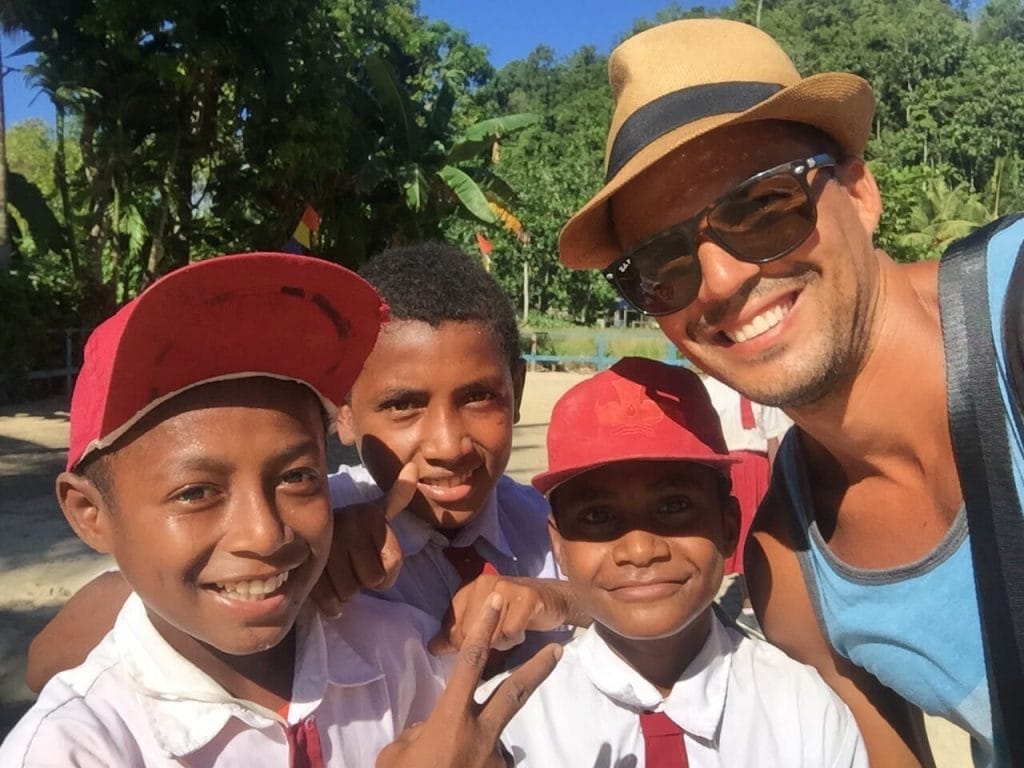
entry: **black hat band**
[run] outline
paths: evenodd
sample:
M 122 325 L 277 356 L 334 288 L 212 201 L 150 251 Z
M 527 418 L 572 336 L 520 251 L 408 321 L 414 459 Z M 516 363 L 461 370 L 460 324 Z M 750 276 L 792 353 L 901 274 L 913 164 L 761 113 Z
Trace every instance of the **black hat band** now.
M 643 106 L 626 119 L 617 134 L 610 152 L 605 182 L 608 183 L 631 158 L 658 138 L 677 128 L 706 117 L 723 114 L 743 112 L 781 91 L 783 86 L 776 83 L 748 82 L 725 82 L 692 86 L 666 94 Z

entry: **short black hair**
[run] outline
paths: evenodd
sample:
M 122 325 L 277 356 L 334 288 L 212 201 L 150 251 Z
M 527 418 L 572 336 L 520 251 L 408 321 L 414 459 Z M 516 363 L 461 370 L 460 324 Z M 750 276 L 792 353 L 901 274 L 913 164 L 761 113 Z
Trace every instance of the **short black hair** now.
M 105 503 L 109 506 L 113 507 L 113 474 L 110 465 L 112 450 L 108 448 L 89 454 L 72 469 L 73 473 L 82 477 L 89 481 L 96 489 Z
M 360 274 L 375 287 L 389 307 L 392 319 L 424 322 L 435 328 L 448 321 L 479 323 L 490 331 L 509 361 L 510 370 L 514 371 L 522 359 L 517 321 L 510 300 L 493 277 L 475 260 L 458 248 L 441 242 L 426 242 L 420 244 L 390 248 L 371 258 L 360 270 Z

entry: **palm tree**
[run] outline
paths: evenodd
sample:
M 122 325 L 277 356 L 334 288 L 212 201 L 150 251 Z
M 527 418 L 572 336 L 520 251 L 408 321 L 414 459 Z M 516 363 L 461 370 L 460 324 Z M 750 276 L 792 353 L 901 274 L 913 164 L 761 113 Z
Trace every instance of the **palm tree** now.
M 438 222 L 443 212 L 454 212 L 486 224 L 503 226 L 521 236 L 522 225 L 508 209 L 516 193 L 493 171 L 501 139 L 536 123 L 539 116 L 528 113 L 505 115 L 481 121 L 456 134 L 450 125 L 455 100 L 447 83 L 442 85 L 432 105 L 420 105 L 412 99 L 390 63 L 378 54 L 370 54 L 365 62 L 369 94 L 387 130 L 383 132 L 384 141 L 368 158 L 359 175 L 364 194 L 384 185 L 397 185 L 415 228 L 418 221 Z
M 952 242 L 965 236 L 978 227 L 992 220 L 993 216 L 970 186 L 963 182 L 951 187 L 943 178 L 930 178 L 925 181 L 919 199 L 910 214 L 909 231 L 897 238 L 902 245 L 927 253 L 928 257 L 936 257 L 942 254 Z

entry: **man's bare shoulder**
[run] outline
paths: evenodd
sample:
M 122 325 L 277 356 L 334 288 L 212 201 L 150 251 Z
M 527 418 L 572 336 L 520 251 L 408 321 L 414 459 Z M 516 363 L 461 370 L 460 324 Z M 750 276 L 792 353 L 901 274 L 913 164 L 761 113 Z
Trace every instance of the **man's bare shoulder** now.
M 780 487 L 778 478 L 774 478 L 759 506 L 758 511 L 751 527 L 751 536 L 758 533 L 770 536 L 787 549 L 793 550 L 795 541 L 794 514 L 791 504 L 787 495 Z
M 797 552 L 797 531 L 787 495 L 774 482 L 761 504 L 744 551 L 745 571 L 750 598 L 767 636 L 774 643 L 799 660 L 816 666 L 825 647 L 812 606 Z

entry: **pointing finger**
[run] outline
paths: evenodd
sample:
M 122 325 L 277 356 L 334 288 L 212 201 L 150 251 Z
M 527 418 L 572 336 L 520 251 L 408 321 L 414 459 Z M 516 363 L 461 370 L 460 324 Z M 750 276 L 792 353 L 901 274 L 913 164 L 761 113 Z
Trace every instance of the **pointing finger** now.
M 474 705 L 474 692 L 481 679 L 490 651 L 490 640 L 501 614 L 503 601 L 501 595 L 492 592 L 485 602 L 484 608 L 475 618 L 460 649 L 446 688 L 439 701 L 432 716 L 436 716 L 446 722 L 460 722 Z

